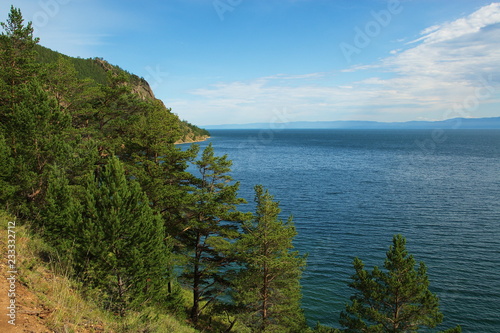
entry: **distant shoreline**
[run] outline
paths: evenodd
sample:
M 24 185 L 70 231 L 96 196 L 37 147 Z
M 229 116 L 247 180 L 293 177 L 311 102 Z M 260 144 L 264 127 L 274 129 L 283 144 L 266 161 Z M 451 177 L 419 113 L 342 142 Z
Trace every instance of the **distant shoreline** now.
M 455 118 L 439 121 L 418 121 L 396 122 L 360 121 L 304 121 L 280 123 L 256 123 L 240 124 L 212 125 L 202 126 L 207 130 L 230 129 L 253 129 L 274 130 L 297 129 L 432 129 L 500 129 L 500 117 L 490 117 L 486 118 Z

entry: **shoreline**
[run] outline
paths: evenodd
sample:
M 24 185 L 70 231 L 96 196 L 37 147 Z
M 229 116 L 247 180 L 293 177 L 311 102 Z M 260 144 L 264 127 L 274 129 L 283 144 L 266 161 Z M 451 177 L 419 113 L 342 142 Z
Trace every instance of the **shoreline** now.
M 178 141 L 173 144 L 176 145 L 183 144 L 187 144 L 194 143 L 203 142 L 211 138 L 210 136 L 205 136 L 207 137 L 203 137 L 200 139 L 199 137 L 194 139 L 194 140 L 191 139 L 187 141 Z

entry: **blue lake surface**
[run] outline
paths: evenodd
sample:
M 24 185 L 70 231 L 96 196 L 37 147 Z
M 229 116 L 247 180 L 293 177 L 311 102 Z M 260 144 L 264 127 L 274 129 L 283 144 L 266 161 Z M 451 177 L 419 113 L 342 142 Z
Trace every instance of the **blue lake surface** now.
M 313 325 L 318 321 L 338 328 L 339 314 L 344 308 L 352 292 L 347 285 L 353 272 L 352 259 L 357 256 L 365 262 L 367 268 L 382 266 L 393 235 L 399 233 L 407 237 L 407 248 L 417 261 L 423 261 L 427 265 L 431 288 L 440 297 L 440 307 L 445 316 L 442 328 L 461 324 L 464 332 L 500 332 L 500 130 L 211 130 L 212 139 L 199 144 L 203 147 L 212 142 L 217 155 L 227 154 L 233 162 L 232 177 L 241 183 L 239 194 L 250 203 L 241 210 L 253 210 L 253 185 L 262 184 L 280 201 L 284 220 L 292 214 L 298 233 L 294 243 L 300 253 L 308 253 L 308 264 L 302 280 L 304 298 L 303 304 L 309 324 Z

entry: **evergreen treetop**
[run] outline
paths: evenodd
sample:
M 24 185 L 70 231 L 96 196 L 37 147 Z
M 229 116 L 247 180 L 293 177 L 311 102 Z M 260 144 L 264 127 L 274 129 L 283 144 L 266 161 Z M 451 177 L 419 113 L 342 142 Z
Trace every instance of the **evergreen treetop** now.
M 355 274 L 351 277 L 353 281 L 349 285 L 355 292 L 351 299 L 351 304 L 347 304 L 345 311 L 341 312 L 340 321 L 346 332 L 417 332 L 421 327 L 434 328 L 443 321 L 443 314 L 439 311 L 438 297 L 429 290 L 429 283 L 425 265 L 422 261 L 416 269 L 416 262 L 406 249 L 406 241 L 404 237 L 396 234 L 393 238 L 393 244 L 387 252 L 383 270 L 376 267 L 371 271 L 366 270 L 362 261 L 358 258 L 354 259 Z
M 111 158 L 108 164 L 95 175 L 90 176 L 85 196 L 83 219 L 78 231 L 81 236 L 78 241 L 78 263 L 88 285 L 102 290 L 105 296 L 105 304 L 123 316 L 128 309 L 134 309 L 152 300 L 158 301 L 167 296 L 163 291 L 169 278 L 168 273 L 168 253 L 164 239 L 163 221 L 150 208 L 148 199 L 137 182 L 127 177 L 122 164 L 117 158 Z
M 301 295 L 300 279 L 305 265 L 305 257 L 299 255 L 297 251 L 293 251 L 293 242 L 296 232 L 291 216 L 285 223 L 279 217 L 281 210 L 278 202 L 273 201 L 273 196 L 259 184 L 255 189 L 256 212 L 253 220 L 243 223 L 243 234 L 235 245 L 240 262 L 243 266 L 234 285 L 236 302 L 240 307 L 241 320 L 255 332 L 302 332 L 306 329 L 304 313 L 300 307 Z

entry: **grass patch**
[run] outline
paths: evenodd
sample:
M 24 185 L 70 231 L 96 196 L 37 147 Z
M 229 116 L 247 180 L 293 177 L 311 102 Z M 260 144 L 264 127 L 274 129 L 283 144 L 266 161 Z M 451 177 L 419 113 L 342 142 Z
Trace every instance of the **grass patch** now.
M 62 262 L 56 252 L 46 244 L 42 239 L 31 233 L 28 227 L 16 224 L 16 236 L 17 268 L 19 282 L 27 288 L 33 307 L 39 308 L 45 326 L 56 333 L 79 332 L 154 333 L 174 332 L 179 333 L 196 333 L 197 331 L 178 319 L 161 309 L 153 308 L 146 308 L 139 312 L 129 312 L 124 319 L 102 309 L 98 304 L 99 295 L 87 293 L 79 283 L 70 278 L 70 266 Z M 0 210 L 0 239 L 7 240 L 7 222 L 15 220 L 4 212 Z M 2 252 L 6 251 L 6 246 L 3 246 Z

